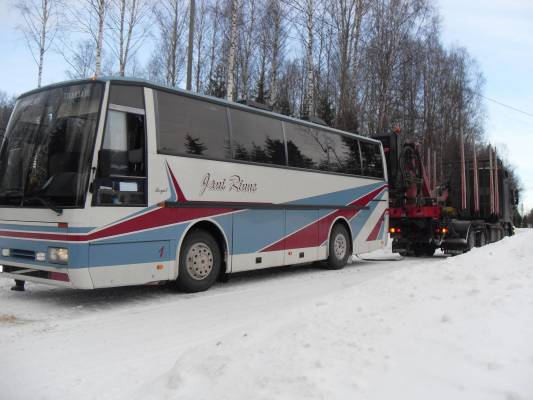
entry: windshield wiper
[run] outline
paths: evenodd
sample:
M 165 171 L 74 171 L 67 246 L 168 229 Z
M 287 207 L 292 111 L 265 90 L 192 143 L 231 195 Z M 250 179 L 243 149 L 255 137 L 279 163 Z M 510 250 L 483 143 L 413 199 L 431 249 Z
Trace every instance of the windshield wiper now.
M 40 202 L 45 206 L 55 212 L 59 215 L 62 215 L 63 211 L 63 209 L 59 207 L 52 202 L 48 199 L 37 194 L 35 194 L 27 198 L 25 196 L 24 201 L 32 200 L 36 200 Z
M 22 205 L 26 201 L 36 200 L 59 215 L 63 214 L 63 209 L 59 207 L 52 202 L 48 199 L 40 195 L 41 190 L 25 195 L 22 191 L 16 190 L 7 190 L 7 191 L 0 193 L 0 196 L 9 200 L 22 199 Z

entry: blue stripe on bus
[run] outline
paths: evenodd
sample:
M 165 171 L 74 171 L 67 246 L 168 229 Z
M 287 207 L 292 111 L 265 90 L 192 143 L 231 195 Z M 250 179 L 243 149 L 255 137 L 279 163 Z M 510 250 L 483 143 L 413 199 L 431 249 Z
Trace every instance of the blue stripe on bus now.
M 124 265 L 144 263 L 154 263 L 167 261 L 171 259 L 170 246 L 170 241 L 161 240 L 157 241 L 145 241 L 141 243 L 129 242 L 124 243 L 102 244 L 93 244 L 89 246 L 89 261 L 91 267 L 95 267 L 110 266 L 109 259 L 113 260 L 113 265 Z
M 42 252 L 47 253 L 49 247 L 56 247 L 67 248 L 69 251 L 69 268 L 86 268 L 88 264 L 87 253 L 88 244 L 84 243 L 79 243 L 71 242 L 67 243 L 63 242 L 59 242 L 37 241 L 24 239 L 6 238 L 2 238 L 2 248 L 6 248 L 20 250 L 26 250 L 35 252 Z M 6 265 L 10 265 L 10 263 L 16 262 L 36 266 L 34 267 L 47 266 L 59 268 L 66 268 L 67 265 L 56 264 L 45 262 L 39 262 L 31 259 L 20 257 L 0 257 L 0 264 Z
M 285 222 L 285 210 L 247 210 L 233 214 L 233 254 L 239 254 L 254 253 L 270 244 L 283 238 L 285 234 L 284 230 Z
M 288 202 L 285 204 L 294 205 L 302 204 L 309 205 L 336 205 L 343 206 L 349 204 L 377 188 L 383 186 L 384 182 L 378 182 L 380 183 L 371 184 L 354 188 L 347 189 L 339 191 L 310 197 Z
M 319 216 L 318 210 L 288 210 L 286 214 L 286 235 L 289 235 L 297 231 L 310 224 L 315 222 L 319 219 L 318 214 Z

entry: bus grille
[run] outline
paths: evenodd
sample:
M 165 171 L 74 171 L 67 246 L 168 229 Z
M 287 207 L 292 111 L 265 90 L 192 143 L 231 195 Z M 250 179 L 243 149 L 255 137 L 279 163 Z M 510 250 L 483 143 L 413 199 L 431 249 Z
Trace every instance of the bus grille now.
M 11 257 L 18 258 L 28 259 L 35 260 L 35 251 L 18 249 L 11 249 Z
M 58 281 L 69 282 L 69 278 L 67 273 L 47 271 L 21 267 L 9 266 L 3 265 L 3 272 L 8 273 L 16 274 L 20 276 L 20 280 L 24 280 L 24 277 L 35 277 L 45 279 Z

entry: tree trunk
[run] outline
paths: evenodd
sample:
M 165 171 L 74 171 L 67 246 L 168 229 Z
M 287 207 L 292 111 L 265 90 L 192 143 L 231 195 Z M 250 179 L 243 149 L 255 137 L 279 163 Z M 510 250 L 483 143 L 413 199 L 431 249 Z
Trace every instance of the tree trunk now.
M 133 30 L 138 22 L 137 18 L 140 11 L 138 10 L 139 5 L 138 0 L 132 0 L 130 19 L 129 21 L 125 47 L 124 49 L 123 62 L 122 72 L 122 76 L 124 76 L 128 61 L 130 53 L 131 42 L 133 34 Z
M 44 63 L 44 56 L 46 49 L 46 44 L 48 24 L 49 14 L 49 0 L 42 0 L 42 22 L 40 36 L 39 51 L 38 74 L 38 86 L 40 89 L 42 82 L 42 75 Z
M 95 76 L 99 76 L 101 73 L 101 60 L 103 44 L 103 38 L 105 17 L 106 5 L 106 0 L 99 0 L 98 7 L 98 34 L 97 39 L 96 48 Z
M 209 71 L 208 82 L 212 82 L 215 66 L 215 58 L 216 54 L 215 54 L 217 39 L 218 24 L 219 8 L 219 0 L 215 0 L 213 16 L 213 23 L 211 43 L 210 52 L 210 60 Z
M 199 10 L 198 17 L 198 22 L 195 22 L 196 42 L 196 65 L 195 72 L 196 80 L 195 84 L 196 92 L 201 92 L 201 81 L 202 65 L 203 63 L 201 58 L 202 56 L 204 37 L 205 31 L 206 7 L 205 1 L 203 1 Z
M 237 42 L 237 22 L 238 4 L 238 0 L 232 0 L 231 7 L 231 26 L 230 41 L 228 61 L 227 82 L 227 91 L 226 96 L 228 100 L 235 101 L 234 94 L 234 85 L 235 63 L 235 57 Z
M 189 26 L 188 49 L 187 72 L 186 89 L 191 91 L 192 85 L 192 74 L 193 54 L 195 23 L 195 0 L 190 0 L 189 15 Z
M 173 7 L 174 5 L 171 37 L 170 44 L 170 49 L 168 57 L 167 83 L 171 86 L 175 86 L 177 82 L 177 71 L 176 62 L 178 42 L 178 1 L 174 0 Z
M 307 0 L 306 18 L 307 22 L 307 33 L 306 56 L 307 80 L 305 99 L 302 112 L 303 116 L 308 118 L 314 115 L 314 81 L 313 52 L 313 44 L 314 46 L 313 38 L 314 32 L 313 19 L 314 9 L 313 0 Z
M 126 0 L 120 0 L 119 27 L 119 75 L 124 77 L 125 73 L 125 69 L 124 48 L 124 34 L 125 18 Z
M 278 97 L 278 91 L 277 82 L 278 72 L 279 58 L 281 35 L 281 12 L 279 0 L 274 0 L 272 5 L 274 13 L 274 27 L 272 49 L 272 59 L 271 63 L 270 84 L 270 104 L 275 108 L 277 103 Z

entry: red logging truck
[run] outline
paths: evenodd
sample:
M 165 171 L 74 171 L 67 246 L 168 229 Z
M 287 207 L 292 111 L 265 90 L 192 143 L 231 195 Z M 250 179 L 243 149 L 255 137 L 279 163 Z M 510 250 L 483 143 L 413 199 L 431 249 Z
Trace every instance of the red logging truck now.
M 458 155 L 459 163 L 440 163 L 447 180 L 446 185 L 436 186 L 436 169 L 437 154 L 428 150 L 424 163 L 419 144 L 408 142 L 403 142 L 398 130 L 390 135 L 376 138 L 382 141 L 387 161 L 389 181 L 389 232 L 393 240 L 392 251 L 405 256 L 432 256 L 438 247 L 448 254 L 461 254 L 473 248 L 497 241 L 515 232 L 512 223 L 513 210 L 518 203 L 518 193 L 513 186 L 509 173 L 490 146 L 478 152 L 474 144 L 472 156 L 466 161 L 463 135 L 460 136 Z

